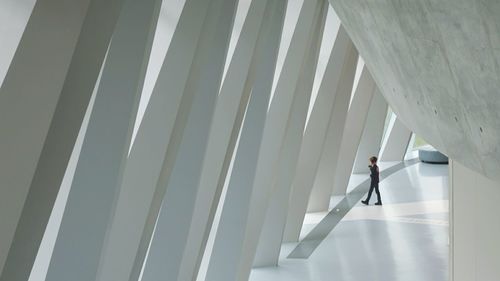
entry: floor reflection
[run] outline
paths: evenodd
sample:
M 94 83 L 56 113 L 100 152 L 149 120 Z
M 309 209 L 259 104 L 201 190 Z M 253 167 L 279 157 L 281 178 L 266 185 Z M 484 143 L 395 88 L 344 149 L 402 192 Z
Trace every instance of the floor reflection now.
M 448 172 L 447 165 L 435 165 L 419 163 L 402 170 L 383 180 L 380 185 L 384 206 L 366 206 L 359 204 L 354 207 L 324 240 L 307 260 L 287 259 L 287 252 L 294 248 L 289 245 L 283 248 L 284 252 L 279 267 L 253 269 L 250 281 L 328 281 L 332 280 L 345 281 L 391 281 L 395 280 L 408 281 L 448 281 Z

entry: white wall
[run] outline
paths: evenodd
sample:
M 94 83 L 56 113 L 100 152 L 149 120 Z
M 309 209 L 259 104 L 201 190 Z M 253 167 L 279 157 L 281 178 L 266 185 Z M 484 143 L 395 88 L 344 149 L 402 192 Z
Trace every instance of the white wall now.
M 493 181 L 463 166 L 455 161 L 450 161 L 450 185 L 451 189 L 450 206 L 450 269 L 450 281 L 500 281 L 500 182 Z

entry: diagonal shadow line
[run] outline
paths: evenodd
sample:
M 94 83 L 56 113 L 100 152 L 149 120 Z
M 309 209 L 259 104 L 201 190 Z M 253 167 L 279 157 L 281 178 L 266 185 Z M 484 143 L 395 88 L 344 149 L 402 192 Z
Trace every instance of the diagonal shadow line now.
M 294 259 L 307 259 L 342 219 L 359 201 L 369 190 L 370 184 L 370 180 L 369 178 L 361 183 L 349 193 L 327 214 L 295 248 L 288 256 L 287 258 Z M 420 162 L 417 157 L 414 159 L 408 160 L 381 171 L 381 181 L 385 178 L 407 167 L 411 166 Z

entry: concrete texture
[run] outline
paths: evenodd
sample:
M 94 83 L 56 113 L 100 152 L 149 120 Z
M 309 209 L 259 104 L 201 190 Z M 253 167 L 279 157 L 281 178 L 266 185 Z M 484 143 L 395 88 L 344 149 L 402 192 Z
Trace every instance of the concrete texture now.
M 365 61 L 381 91 L 394 111 L 411 130 L 422 136 L 435 147 L 457 161 L 474 170 L 493 179 L 500 179 L 500 151 L 498 144 L 500 137 L 500 101 L 498 97 L 500 66 L 500 17 L 500 2 L 492 0 L 446 0 L 416 1 L 408 0 L 398 1 L 382 0 L 378 1 L 358 0 L 329 0 Z

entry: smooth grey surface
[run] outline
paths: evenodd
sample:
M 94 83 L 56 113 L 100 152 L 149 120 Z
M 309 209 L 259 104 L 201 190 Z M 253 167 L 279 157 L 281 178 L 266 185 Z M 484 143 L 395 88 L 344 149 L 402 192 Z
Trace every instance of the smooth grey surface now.
M 141 92 L 160 8 L 161 1 L 155 0 L 138 1 L 128 0 L 124 5 L 116 26 L 103 69 L 94 104 L 76 168 L 56 243 L 58 258 L 64 261 L 56 270 L 64 271 L 68 268 L 83 268 L 87 274 L 91 272 L 97 275 L 102 247 L 105 242 L 106 232 L 113 213 L 113 202 L 121 184 L 121 177 L 127 157 Z M 79 241 L 78 246 L 60 246 L 63 245 L 74 245 L 74 241 Z
M 448 228 L 443 226 L 419 224 L 412 224 L 396 222 L 368 220 L 342 222 L 324 241 L 322 245 L 308 260 L 307 269 L 301 270 L 297 268 L 305 267 L 302 260 L 287 260 L 282 262 L 280 268 L 255 268 L 249 281 L 392 281 L 448 281 Z M 324 270 L 327 266 L 329 270 Z
M 448 231 L 447 227 L 431 225 L 407 224 L 403 227 L 397 222 L 367 220 L 354 222 L 344 222 L 333 231 L 335 241 L 334 247 L 328 249 L 331 254 L 337 262 L 332 264 L 337 270 L 336 280 L 345 280 L 360 281 L 364 280 L 377 281 L 392 281 L 396 280 L 413 281 L 448 281 L 448 250 L 446 246 L 448 238 Z M 368 264 L 360 264 L 360 259 L 365 258 L 367 254 L 372 262 Z M 357 236 L 352 233 L 359 233 L 363 235 Z M 312 280 L 328 280 L 326 279 L 309 279 Z M 344 256 L 349 253 L 348 257 Z
M 424 149 L 419 149 L 418 152 L 419 158 L 422 162 L 447 164 L 448 162 L 448 157 L 440 152 L 436 150 Z
M 31 181 L 29 192 L 26 198 L 11 247 L 0 280 L 24 280 L 28 279 L 49 219 L 67 167 L 84 117 L 103 63 L 124 0 L 113 0 L 105 3 L 94 0 L 90 2 L 80 29 L 71 29 L 71 33 L 79 33 L 71 61 L 67 70 L 60 94 L 47 131 L 33 177 L 27 175 L 24 180 Z M 49 71 L 45 68 L 52 63 L 48 60 L 47 65 L 32 67 L 40 72 L 33 76 L 39 79 Z M 26 65 L 35 65 L 46 58 L 44 53 L 38 54 L 35 50 L 35 57 Z M 16 130 L 33 133 L 38 130 L 18 123 Z M 29 135 L 14 133 L 16 137 L 21 137 L 20 142 L 31 141 Z M 40 94 L 34 83 L 30 99 Z M 41 10 L 50 9 L 39 1 L 35 7 Z M 53 13 L 47 13 L 47 22 L 55 21 Z M 39 38 L 37 31 L 40 26 L 33 26 L 34 37 Z M 17 91 L 9 93 L 9 87 L 6 92 L 2 91 L 1 96 L 8 94 L 18 95 Z M 44 86 L 51 84 L 50 80 L 46 77 L 48 81 L 38 81 Z M 59 91 L 53 88 L 51 93 L 46 97 L 51 100 L 50 96 Z M 37 109 L 43 111 L 44 105 L 34 104 Z M 42 44 L 42 41 L 50 41 L 49 37 L 32 44 Z M 58 250 L 56 245 L 51 265 Z M 62 46 L 55 45 L 51 51 L 56 50 Z M 31 170 L 28 165 L 19 169 Z M 13 152 L 20 148 L 15 144 Z M 38 23 L 30 21 L 29 25 L 35 25 Z M 20 83 L 29 84 L 29 79 Z M 74 5 L 78 7 L 77 3 L 70 4 L 65 3 L 70 6 Z M 46 27 L 50 30 L 50 24 L 46 23 Z M 37 24 L 44 26 L 43 21 Z M 54 55 L 54 60 L 59 59 Z M 58 72 L 62 69 L 56 68 Z M 20 157 L 16 154 L 14 158 Z M 45 101 L 40 102 L 45 105 Z
M 33 223 L 34 218 L 41 222 L 46 216 L 43 226 L 37 226 L 44 231 L 49 218 L 75 144 L 84 117 L 116 26 L 125 0 L 115 0 L 105 3 L 93 0 L 88 8 L 86 18 L 83 24 L 69 70 L 52 121 L 44 146 L 26 205 L 35 209 L 25 214 L 29 223 Z M 60 226 L 67 231 L 59 232 L 47 274 L 46 280 L 87 280 L 94 277 L 98 266 L 92 267 L 99 262 L 92 259 L 79 259 L 79 254 L 91 253 L 93 249 L 99 253 L 101 244 L 90 242 L 93 247 L 89 247 L 76 243 L 71 234 L 88 230 L 83 223 L 93 219 L 93 214 L 82 212 L 73 217 L 74 220 L 63 219 Z M 33 230 L 24 241 L 31 241 L 37 239 Z M 36 201 L 45 196 L 53 196 L 42 205 Z M 84 203 L 76 200 L 76 206 Z M 95 237 L 87 233 L 90 240 Z M 41 240 L 43 232 L 38 234 Z M 29 233 L 30 228 L 24 230 Z
M 407 177 L 411 181 L 403 186 L 390 184 L 382 181 L 381 186 L 382 199 L 384 203 L 392 204 L 399 203 L 407 203 L 417 201 L 421 201 L 444 200 L 448 199 L 448 188 L 436 188 L 436 186 L 448 186 L 448 177 L 443 177 L 442 175 L 447 173 L 448 165 L 436 165 L 424 163 L 420 163 L 412 168 L 399 171 L 393 174 L 389 180 L 395 182 L 399 182 L 404 181 Z M 421 184 L 424 182 L 429 184 Z
M 400 1 L 382 0 L 378 1 L 364 0 L 330 0 L 331 3 L 373 75 L 379 87 L 393 109 L 409 128 L 451 158 L 493 179 L 500 180 L 500 150 L 497 143 L 500 138 L 500 100 L 498 90 L 500 86 L 500 16 L 500 2 L 496 0 L 442 0 L 420 1 L 406 0 Z
M 293 258 L 304 259 L 309 257 L 320 244 L 342 219 L 359 201 L 368 192 L 370 185 L 370 179 L 367 179 L 346 195 L 346 197 L 333 208 L 328 214 L 296 247 L 288 256 L 288 258 Z M 391 167 L 380 172 L 381 179 L 387 177 L 396 172 L 407 167 L 418 163 L 419 161 L 415 159 L 412 159 Z
M 61 0 L 59 1 L 38 1 L 33 9 L 15 52 L 14 57 L 9 57 L 10 65 L 1 85 L 0 92 L 0 159 L 0 220 L 2 224 L 0 231 L 0 271 L 2 271 L 15 235 L 31 185 L 59 97 L 67 75 L 90 0 L 76 1 Z M 9 36 L 1 36 L 2 52 L 8 48 L 9 43 L 4 44 L 4 40 L 9 41 Z M 10 9 L 3 6 L 8 2 L 1 1 L 2 11 Z M 65 27 L 63 33 L 58 28 L 62 23 Z M 60 13 L 54 14 L 53 9 L 58 9 Z M 48 64 L 52 68 L 47 71 Z M 3 55 L 8 55 L 6 51 Z
M 428 219 L 437 220 L 448 221 L 450 216 L 449 213 L 435 213 L 431 214 L 423 214 L 404 216 L 405 217 L 409 218 Z

